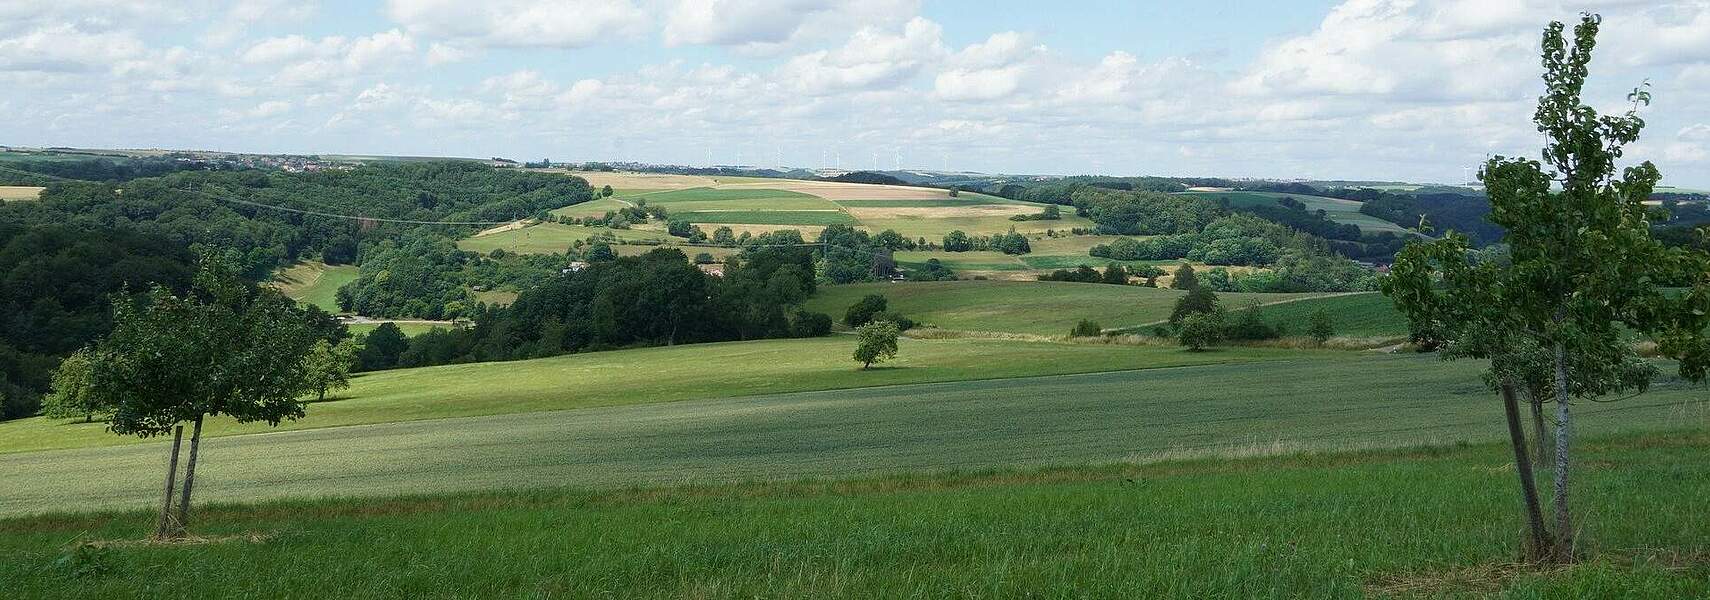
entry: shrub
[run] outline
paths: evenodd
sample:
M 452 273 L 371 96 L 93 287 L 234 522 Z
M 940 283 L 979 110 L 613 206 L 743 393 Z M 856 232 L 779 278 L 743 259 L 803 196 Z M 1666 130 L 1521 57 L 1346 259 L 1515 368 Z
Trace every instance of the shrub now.
M 832 320 L 830 316 L 823 313 L 806 311 L 798 308 L 790 320 L 789 331 L 791 337 L 804 338 L 825 336 L 830 333 L 832 326 Z
M 1073 327 L 1070 333 L 1070 337 L 1096 337 L 1102 335 L 1102 328 L 1098 323 L 1086 319 L 1082 319 Z
M 875 294 L 869 294 L 847 308 L 843 323 L 851 327 L 858 327 L 872 321 L 874 315 L 885 311 L 889 302 L 883 295 Z
M 915 327 L 918 324 L 905 316 L 897 313 L 885 312 L 879 312 L 871 316 L 870 322 L 886 321 L 896 324 L 899 330 L 906 331 Z
M 1185 318 L 1193 314 L 1203 314 L 1216 312 L 1220 311 L 1217 295 L 1208 288 L 1200 287 L 1195 287 L 1176 302 L 1169 320 L 1172 325 L 1180 325 Z
M 1310 316 L 1307 334 L 1317 345 L 1322 345 L 1330 338 L 1335 335 L 1335 328 L 1331 318 L 1327 311 L 1323 309 L 1319 309 Z
M 1193 313 L 1182 320 L 1178 337 L 1180 344 L 1192 351 L 1199 351 L 1216 344 L 1223 339 L 1224 327 L 1222 316 L 1218 311 L 1208 313 Z

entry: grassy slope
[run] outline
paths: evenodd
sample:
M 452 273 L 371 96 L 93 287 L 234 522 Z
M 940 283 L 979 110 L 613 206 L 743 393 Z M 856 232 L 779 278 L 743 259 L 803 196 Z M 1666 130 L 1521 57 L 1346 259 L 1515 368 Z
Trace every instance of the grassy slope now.
M 826 338 L 703 344 L 592 353 L 527 361 L 457 365 L 364 374 L 353 379 L 352 389 L 333 395 L 340 400 L 309 406 L 310 418 L 281 426 L 292 429 L 462 416 L 498 414 L 896 384 L 1104 371 L 1236 361 L 1279 360 L 1300 356 L 1278 349 L 1243 349 L 1193 355 L 1174 348 L 972 340 L 902 340 L 900 357 L 883 368 L 862 373 L 851 359 L 855 338 L 841 335 Z M 139 440 L 107 434 L 101 424 L 70 423 L 37 418 L 0 422 L 0 453 L 39 449 L 135 443 Z M 212 435 L 268 431 L 264 424 L 240 425 L 220 418 L 207 426 Z
M 305 261 L 284 269 L 275 276 L 275 285 L 288 296 L 301 302 L 318 306 L 325 310 L 335 313 L 341 312 L 336 300 L 337 289 L 359 277 L 358 268 L 353 265 L 328 266 L 317 261 Z
M 683 482 L 697 483 L 1035 465 L 1067 465 L 1270 448 L 1349 448 L 1504 439 L 1494 396 L 1478 381 L 1478 363 L 1445 363 L 1429 356 L 1317 353 L 1295 360 L 1045 377 L 899 386 L 634 405 L 670 395 L 684 378 L 669 366 L 616 373 L 585 383 L 520 369 L 507 373 L 513 381 L 447 377 L 460 371 L 402 373 L 389 400 L 347 400 L 310 406 L 310 421 L 339 419 L 341 406 L 382 404 L 391 418 L 410 418 L 412 408 L 450 401 L 512 409 L 521 404 L 567 400 L 593 388 L 625 387 L 624 406 L 305 430 L 209 439 L 203 447 L 203 498 L 230 500 L 346 494 L 368 495 L 571 485 L 603 488 Z M 108 506 L 143 507 L 153 501 L 166 442 L 13 454 L 0 461 L 0 514 Z M 1591 433 L 1706 425 L 1709 412 L 1700 388 L 1665 379 L 1651 393 L 1622 403 L 1580 406 L 1577 432 Z M 1028 359 L 1013 356 L 1006 368 L 1017 371 Z M 725 364 L 753 360 L 735 354 Z
M 1325 197 L 1285 193 L 1234 191 L 1232 192 L 1186 192 L 1182 194 L 1206 197 L 1214 201 L 1223 198 L 1228 198 L 1233 206 L 1248 206 L 1258 204 L 1276 205 L 1276 201 L 1284 197 L 1292 197 L 1302 202 L 1308 211 L 1325 210 L 1330 219 L 1339 223 L 1354 224 L 1363 231 L 1376 232 L 1387 231 L 1404 234 L 1407 230 L 1399 225 L 1358 212 L 1362 203 L 1356 201 Z
M 850 481 L 591 493 L 566 491 L 283 503 L 208 508 L 199 512 L 196 531 L 207 536 L 260 535 L 261 540 L 178 546 L 118 545 L 98 553 L 99 574 L 74 578 L 55 565 L 72 539 L 141 539 L 152 520 L 145 512 L 0 522 L 0 576 L 13 598 L 226 597 L 721 597 L 914 598 L 947 597 L 1358 598 L 1402 591 L 1431 596 L 1500 594 L 1516 597 L 1710 597 L 1710 521 L 1702 518 L 1702 499 L 1710 494 L 1710 435 L 1693 433 L 1595 440 L 1581 447 L 1592 468 L 1580 471 L 1577 501 L 1587 527 L 1581 538 L 1596 558 L 1569 569 L 1511 570 L 1520 529 L 1504 447 L 1497 446 L 954 475 Z
M 947 282 L 883 283 L 824 286 L 807 305 L 810 310 L 824 312 L 840 320 L 847 307 L 867 294 L 885 294 L 891 309 L 921 322 L 948 329 L 995 331 L 1057 335 L 1066 334 L 1080 319 L 1089 318 L 1108 328 L 1138 325 L 1166 319 L 1182 291 L 1134 286 L 1048 282 L 954 281 Z M 1314 294 L 1246 294 L 1228 293 L 1219 295 L 1226 307 L 1239 307 L 1248 299 L 1270 302 L 1310 296 Z
M 1303 334 L 1312 314 L 1319 310 L 1324 310 L 1330 315 L 1338 336 L 1375 337 L 1402 337 L 1408 335 L 1408 324 L 1405 316 L 1396 310 L 1391 300 L 1377 291 L 1360 294 L 1305 300 L 1264 307 L 1262 313 L 1267 322 L 1279 322 L 1288 324 L 1293 335 Z M 1239 309 L 1244 306 L 1240 304 L 1227 304 L 1230 309 Z

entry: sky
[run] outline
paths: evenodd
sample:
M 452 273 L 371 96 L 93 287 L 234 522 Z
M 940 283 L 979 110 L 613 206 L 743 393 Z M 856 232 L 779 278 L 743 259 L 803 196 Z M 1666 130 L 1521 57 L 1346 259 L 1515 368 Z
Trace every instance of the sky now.
M 1529 120 L 1541 85 L 1538 49 L 1543 26 L 1593 10 L 1605 18 L 1585 99 L 1602 112 L 1626 111 L 1628 91 L 1647 81 L 1655 101 L 1640 109 L 1649 126 L 1625 159 L 1655 161 L 1668 185 L 1710 187 L 1710 0 L 1589 2 L 1544 0 L 1153 1 L 1133 0 L 540 0 L 216 1 L 0 0 L 0 145 L 191 149 L 268 153 L 418 155 L 768 166 L 955 170 L 999 173 L 1201 176 L 1465 182 L 1488 155 L 1536 156 L 1542 140 Z

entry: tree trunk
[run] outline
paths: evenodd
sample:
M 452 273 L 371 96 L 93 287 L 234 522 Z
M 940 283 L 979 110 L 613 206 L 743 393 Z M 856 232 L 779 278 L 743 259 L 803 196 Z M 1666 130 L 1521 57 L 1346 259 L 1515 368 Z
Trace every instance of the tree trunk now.
M 189 525 L 189 512 L 198 457 L 200 434 L 204 418 L 199 414 L 194 423 L 193 433 L 190 444 L 190 449 L 186 467 L 186 471 L 178 513 L 178 533 L 181 537 Z
M 324 402 L 327 386 L 325 385 L 320 385 L 317 389 L 318 393 L 317 402 Z
M 1532 415 L 1532 424 L 1535 436 L 1534 445 L 1536 454 L 1535 467 L 1541 469 L 1550 468 L 1550 443 L 1546 435 L 1546 431 L 1544 422 L 1543 405 L 1544 397 L 1534 392 L 1527 392 Z
M 168 471 L 166 475 L 163 498 L 154 537 L 163 538 L 169 537 L 173 529 L 172 520 L 171 503 L 174 491 L 179 451 L 182 435 L 182 425 L 175 427 L 173 442 L 169 455 Z
M 1574 553 L 1574 532 L 1569 504 L 1571 419 L 1568 388 L 1565 344 L 1559 340 L 1554 343 L 1554 372 L 1557 416 L 1554 461 L 1554 486 L 1553 505 L 1558 542 L 1555 550 L 1559 559 L 1566 561 L 1571 559 Z
M 1515 389 L 1511 383 L 1505 382 L 1500 387 L 1501 395 L 1515 459 L 1530 535 L 1530 541 L 1527 548 L 1527 559 L 1535 561 L 1548 556 L 1552 551 L 1551 536 L 1544 524 L 1536 488 L 1536 482 L 1521 421 Z

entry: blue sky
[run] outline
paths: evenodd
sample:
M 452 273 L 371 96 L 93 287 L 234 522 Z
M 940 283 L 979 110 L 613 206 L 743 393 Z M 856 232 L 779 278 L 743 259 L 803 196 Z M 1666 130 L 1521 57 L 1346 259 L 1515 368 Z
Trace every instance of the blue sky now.
M 1669 184 L 1710 188 L 1710 1 L 1379 0 L 1251 2 L 824 0 L 377 0 L 372 2 L 0 0 L 0 144 L 217 149 L 256 152 L 439 155 L 859 168 L 898 167 L 1054 174 L 1088 173 L 1364 179 L 1457 182 L 1488 154 L 1533 155 L 1540 140 L 1528 121 L 1538 89 L 1536 47 L 1542 25 L 1592 9 L 1606 16 L 1589 100 L 1601 109 L 1620 110 L 1627 89 L 1649 79 L 1657 102 L 1644 110 L 1650 126 L 1628 157 L 1659 163 Z

